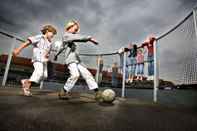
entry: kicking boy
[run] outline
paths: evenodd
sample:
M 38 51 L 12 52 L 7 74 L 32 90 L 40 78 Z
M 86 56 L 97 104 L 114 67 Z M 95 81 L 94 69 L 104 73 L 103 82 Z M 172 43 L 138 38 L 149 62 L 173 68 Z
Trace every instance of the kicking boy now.
M 62 48 L 60 48 L 58 52 L 55 56 L 55 60 L 57 60 L 57 56 L 64 50 L 66 50 L 65 53 L 66 51 L 65 57 L 66 63 L 70 72 L 70 76 L 64 86 L 59 93 L 59 98 L 62 99 L 68 99 L 72 96 L 70 96 L 70 92 L 73 87 L 77 81 L 81 74 L 86 81 L 90 90 L 94 90 L 95 92 L 95 98 L 96 100 L 100 100 L 101 98 L 101 93 L 98 89 L 98 86 L 92 75 L 87 69 L 87 68 L 82 65 L 78 54 L 76 51 L 76 42 L 87 42 L 89 41 L 97 45 L 99 43 L 90 36 L 85 36 L 78 34 L 79 30 L 80 30 L 80 26 L 78 22 L 74 20 L 73 20 L 69 22 L 68 23 L 65 27 L 65 32 L 64 32 Z
M 52 39 L 56 33 L 57 33 L 55 28 L 54 27 L 50 25 L 46 25 L 41 29 L 42 34 L 40 35 L 33 36 L 28 38 L 26 42 L 23 43 L 17 48 L 13 51 L 13 56 L 17 56 L 23 49 L 30 45 L 34 46 L 33 47 L 33 52 L 32 63 L 33 61 L 34 70 L 32 76 L 31 75 L 30 79 L 25 79 L 21 80 L 23 92 L 25 96 L 30 96 L 32 95 L 30 91 L 31 86 L 32 82 L 38 83 L 45 78 L 47 78 L 48 75 L 47 70 L 47 63 L 49 59 L 49 55 L 51 50 L 52 40 Z

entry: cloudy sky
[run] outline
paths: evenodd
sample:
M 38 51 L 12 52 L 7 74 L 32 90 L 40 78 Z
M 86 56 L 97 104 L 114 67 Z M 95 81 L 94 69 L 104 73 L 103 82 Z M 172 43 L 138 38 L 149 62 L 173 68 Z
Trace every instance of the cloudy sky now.
M 80 53 L 104 53 L 113 52 L 119 48 L 123 46 L 127 46 L 129 42 L 139 43 L 143 41 L 148 34 L 154 34 L 157 36 L 159 36 L 170 29 L 186 16 L 197 4 L 197 0 L 104 0 L 36 0 L 1 0 L 0 9 L 0 29 L 18 35 L 24 39 L 29 36 L 38 34 L 41 27 L 46 24 L 51 24 L 58 28 L 58 34 L 55 39 L 57 40 L 61 37 L 64 25 L 67 21 L 71 19 L 75 19 L 79 21 L 81 25 L 81 33 L 94 36 L 100 43 L 100 45 L 96 46 L 89 44 L 84 44 L 80 46 Z M 0 50 L 2 54 L 9 51 L 11 42 L 4 37 L 0 35 Z M 28 50 L 22 53 L 27 54 Z

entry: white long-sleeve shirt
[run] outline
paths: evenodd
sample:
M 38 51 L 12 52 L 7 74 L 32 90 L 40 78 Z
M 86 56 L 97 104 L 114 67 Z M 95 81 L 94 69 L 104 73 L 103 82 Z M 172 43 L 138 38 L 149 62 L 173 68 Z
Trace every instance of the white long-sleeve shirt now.
M 65 62 L 66 64 L 75 63 L 80 63 L 80 58 L 78 52 L 76 50 L 77 47 L 75 43 L 78 42 L 86 42 L 90 40 L 91 36 L 86 36 L 78 34 L 68 33 L 70 32 L 65 32 L 63 37 L 63 41 L 62 48 L 65 48 L 66 52 L 65 50 Z
M 33 44 L 33 51 L 32 62 L 48 62 L 48 56 L 50 53 L 52 45 L 52 43 L 45 38 L 44 37 L 43 35 L 38 35 L 30 37 L 28 39 L 30 42 L 32 46 Z

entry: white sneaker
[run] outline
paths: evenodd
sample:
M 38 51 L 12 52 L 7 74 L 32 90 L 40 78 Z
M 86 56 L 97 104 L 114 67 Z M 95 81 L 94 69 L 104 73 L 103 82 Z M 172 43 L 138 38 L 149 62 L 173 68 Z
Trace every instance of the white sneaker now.
M 151 76 L 151 80 L 154 80 L 154 76 Z
M 154 80 L 154 76 L 149 76 L 148 75 L 147 80 Z
M 125 82 L 128 83 L 129 83 L 129 79 L 126 79 Z

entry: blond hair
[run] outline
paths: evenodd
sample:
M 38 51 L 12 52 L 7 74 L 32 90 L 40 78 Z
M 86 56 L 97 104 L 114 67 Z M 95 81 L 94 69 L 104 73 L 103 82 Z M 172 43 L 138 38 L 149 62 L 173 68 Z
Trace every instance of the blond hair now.
M 65 26 L 66 31 L 67 31 L 72 27 L 75 25 L 77 25 L 78 29 L 77 32 L 81 31 L 80 30 L 80 27 L 79 22 L 78 22 L 75 20 L 70 20 Z
M 51 25 L 47 25 L 43 26 L 43 28 L 41 30 L 42 34 L 46 34 L 47 30 L 49 32 L 53 32 L 54 35 L 58 33 L 57 32 L 55 28 L 56 27 L 54 27 Z

